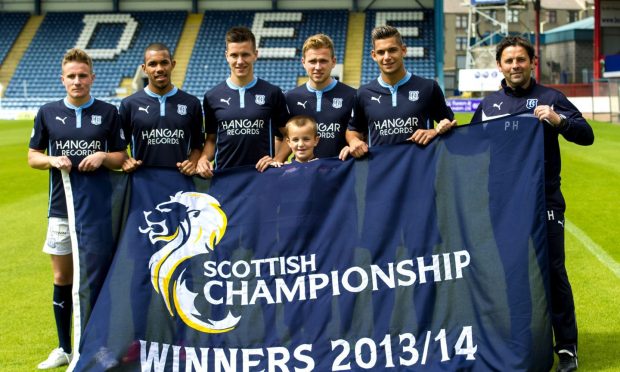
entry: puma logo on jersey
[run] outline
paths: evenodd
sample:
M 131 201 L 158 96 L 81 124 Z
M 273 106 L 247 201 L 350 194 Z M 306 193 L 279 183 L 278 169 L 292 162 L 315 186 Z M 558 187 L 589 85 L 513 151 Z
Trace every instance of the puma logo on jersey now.
M 564 221 L 563 220 L 559 220 L 557 221 L 559 225 L 560 224 L 564 229 Z
M 220 102 L 226 103 L 229 107 L 230 103 L 231 97 L 230 97 L 226 100 L 222 98 L 221 97 Z
M 297 105 L 302 106 L 305 110 L 307 102 L 308 101 L 305 101 L 302 103 L 298 101 L 297 104 Z
M 147 113 L 145 114 L 149 114 L 148 110 L 150 106 L 146 106 L 145 108 L 143 107 L 139 107 L 139 111 L 143 111 Z
M 63 124 L 64 126 L 65 122 L 65 121 L 67 117 L 61 118 L 58 116 L 57 115 L 55 119 L 61 121 Z
M 371 97 L 371 101 L 375 100 L 376 101 L 380 104 L 380 98 L 383 96 L 379 95 L 378 97 Z
M 53 304 L 54 306 L 58 306 L 63 309 L 64 309 L 64 301 L 60 302 L 61 303 L 58 303 L 54 301 L 53 300 Z
M 498 103 L 500 104 L 495 103 L 494 102 L 493 107 L 495 107 L 499 110 L 501 110 L 501 105 L 504 103 L 502 102 Z

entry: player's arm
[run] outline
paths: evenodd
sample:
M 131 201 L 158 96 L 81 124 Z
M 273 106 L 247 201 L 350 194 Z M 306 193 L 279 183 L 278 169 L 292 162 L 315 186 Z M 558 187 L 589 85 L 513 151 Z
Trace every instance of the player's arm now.
M 45 150 L 41 150 L 29 148 L 28 155 L 28 162 L 29 166 L 35 169 L 46 170 L 51 168 L 62 169 L 70 171 L 72 166 L 71 160 L 66 156 L 50 156 L 45 153 Z
M 350 147 L 348 146 L 344 146 L 341 150 L 339 154 L 338 158 L 343 161 L 347 159 L 347 158 L 351 153 Z
M 349 150 L 349 154 L 358 159 L 368 153 L 368 145 L 365 141 L 365 131 L 367 127 L 367 121 L 363 106 L 362 105 L 360 99 L 359 90 L 354 99 L 353 108 L 351 112 L 351 116 L 345 133 L 345 138 L 348 144 Z
M 280 165 L 286 162 L 292 152 L 285 142 L 284 139 L 286 135 L 285 131 L 285 126 L 291 116 L 285 97 L 281 90 L 278 90 L 275 95 L 274 100 L 274 108 L 272 122 L 274 125 L 273 130 L 278 132 L 274 137 L 274 149 L 275 151 L 273 159 L 267 164 L 267 167 L 274 163 Z M 266 158 L 260 160 L 266 159 L 261 164 L 261 169 L 264 165 L 264 163 L 268 161 Z M 257 169 L 260 171 L 257 163 Z
M 439 135 L 443 134 L 450 130 L 457 124 L 456 120 L 442 119 L 435 128 L 427 129 L 419 129 L 413 133 L 413 135 L 407 140 L 409 140 L 417 144 L 425 146 L 430 143 L 433 139 Z
M 349 145 L 349 154 L 356 158 L 360 158 L 368 152 L 368 146 L 364 139 L 363 134 L 354 130 L 347 129 L 345 133 L 346 140 Z
M 285 132 L 284 128 L 280 128 L 280 131 L 283 137 L 281 138 L 275 135 L 276 145 L 276 154 L 273 159 L 274 162 L 282 164 L 287 161 L 292 152 L 289 146 L 285 144 L 283 139 L 285 136 Z
M 197 168 L 197 164 L 200 158 L 202 153 L 200 149 L 192 149 L 189 154 L 188 159 L 184 160 L 183 162 L 177 163 L 177 167 L 182 174 L 189 176 L 193 176 L 196 172 Z
M 128 173 L 130 173 L 134 171 L 142 165 L 142 161 L 129 156 L 128 156 L 121 166 L 122 171 Z
M 591 127 L 576 107 L 563 96 L 555 106 L 541 105 L 537 106 L 534 110 L 534 115 L 538 117 L 541 122 L 545 122 L 557 129 L 565 139 L 580 145 L 587 146 L 592 144 L 594 140 L 594 135 Z
M 131 121 L 131 117 L 129 105 L 125 98 L 121 103 L 119 110 L 119 115 L 122 129 L 127 139 L 131 138 L 133 134 L 133 127 Z M 122 163 L 121 168 L 122 171 L 128 173 L 134 172 L 137 169 L 142 165 L 142 161 L 138 160 L 131 156 L 131 151 Z
M 454 117 L 454 113 L 447 104 L 443 92 L 437 82 L 433 81 L 433 97 L 434 107 L 431 108 L 431 118 L 438 123 L 435 127 L 438 135 L 441 135 L 449 131 L 454 127 L 457 126 L 457 122 Z
M 434 128 L 432 129 L 420 129 L 416 130 L 408 140 L 420 145 L 424 146 L 428 144 L 438 135 L 438 131 Z
M 213 177 L 213 166 L 212 162 L 214 158 L 216 142 L 216 134 L 214 133 L 207 134 L 205 145 L 197 163 L 196 172 L 203 177 L 208 178 Z
M 109 169 L 115 170 L 120 169 L 128 157 L 126 151 L 107 152 L 99 151 L 88 156 L 83 159 L 78 166 L 78 171 L 93 171 L 103 166 Z
M 204 142 L 205 136 L 203 124 L 203 112 L 198 99 L 194 98 L 194 102 L 190 106 L 192 110 L 190 117 L 192 121 L 189 128 L 190 134 L 190 147 L 191 149 L 187 159 L 176 164 L 181 173 L 188 176 L 194 176 L 197 172 L 197 165 L 204 149 Z

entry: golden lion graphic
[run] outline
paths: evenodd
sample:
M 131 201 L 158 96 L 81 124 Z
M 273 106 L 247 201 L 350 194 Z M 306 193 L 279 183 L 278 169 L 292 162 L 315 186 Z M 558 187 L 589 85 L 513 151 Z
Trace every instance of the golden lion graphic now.
M 180 264 L 189 259 L 200 254 L 208 254 L 209 250 L 213 251 L 225 233 L 227 222 L 227 218 L 216 199 L 207 194 L 182 191 L 171 197 L 169 201 L 158 204 L 154 211 L 143 212 L 148 227 L 139 229 L 140 233 L 148 234 L 151 243 L 165 242 L 165 246 L 150 257 L 149 264 L 153 287 L 162 297 L 171 316 L 174 316 L 173 306 L 180 318 L 189 326 L 197 330 L 207 333 L 223 333 L 234 329 L 240 319 L 230 313 L 222 320 L 208 320 L 204 321 L 200 319 L 201 313 L 194 307 L 194 301 L 199 294 L 190 291 L 185 284 L 183 277 L 185 270 L 181 272 L 177 279 L 171 284 L 173 275 Z M 168 223 L 174 227 L 169 229 Z

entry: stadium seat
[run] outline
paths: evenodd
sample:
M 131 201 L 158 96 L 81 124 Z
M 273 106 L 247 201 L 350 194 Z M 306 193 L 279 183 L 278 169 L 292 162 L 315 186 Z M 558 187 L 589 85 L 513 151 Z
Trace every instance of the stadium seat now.
M 26 13 L 14 13 L 0 12 L 0 23 L 2 26 L 2 31 L 0 34 L 0 65 L 1 65 L 12 47 L 19 34 L 28 20 L 30 14 Z
M 79 46 L 86 48 L 94 60 L 94 70 L 97 76 L 92 89 L 93 96 L 111 101 L 123 77 L 133 77 L 136 67 L 143 62 L 143 49 L 151 42 L 164 42 L 174 52 L 187 16 L 187 12 L 141 12 L 118 14 L 93 14 L 77 13 L 47 13 L 37 33 L 25 53 L 7 89 L 6 97 L 23 101 L 29 105 L 30 101 L 24 99 L 29 97 L 57 99 L 65 95 L 65 91 L 58 78 L 61 71 L 60 63 L 65 52 L 72 47 Z
M 407 47 L 407 56 L 405 60 L 406 69 L 415 74 L 427 78 L 435 78 L 434 23 L 433 9 L 425 9 L 423 10 L 415 10 L 367 11 L 366 16 L 364 50 L 363 54 L 361 84 L 377 78 L 378 72 L 376 65 L 370 55 L 372 47 L 371 42 L 371 33 L 373 28 L 379 25 L 389 24 L 398 28 Z

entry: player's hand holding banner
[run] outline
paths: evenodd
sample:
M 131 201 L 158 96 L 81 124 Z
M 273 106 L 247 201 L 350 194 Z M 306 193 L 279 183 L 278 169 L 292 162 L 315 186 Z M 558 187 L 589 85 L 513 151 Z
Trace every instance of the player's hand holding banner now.
M 81 340 L 79 357 L 75 359 L 75 370 L 102 370 L 108 367 L 139 371 L 203 371 L 456 370 L 549 370 L 553 362 L 551 333 L 547 302 L 542 139 L 541 127 L 534 117 L 509 117 L 484 125 L 464 126 L 422 148 L 408 144 L 373 148 L 367 160 L 343 162 L 334 158 L 275 168 L 260 174 L 251 167 L 220 171 L 209 183 L 183 176 L 176 170 L 141 168 L 132 175 L 129 211 L 112 265 Z

